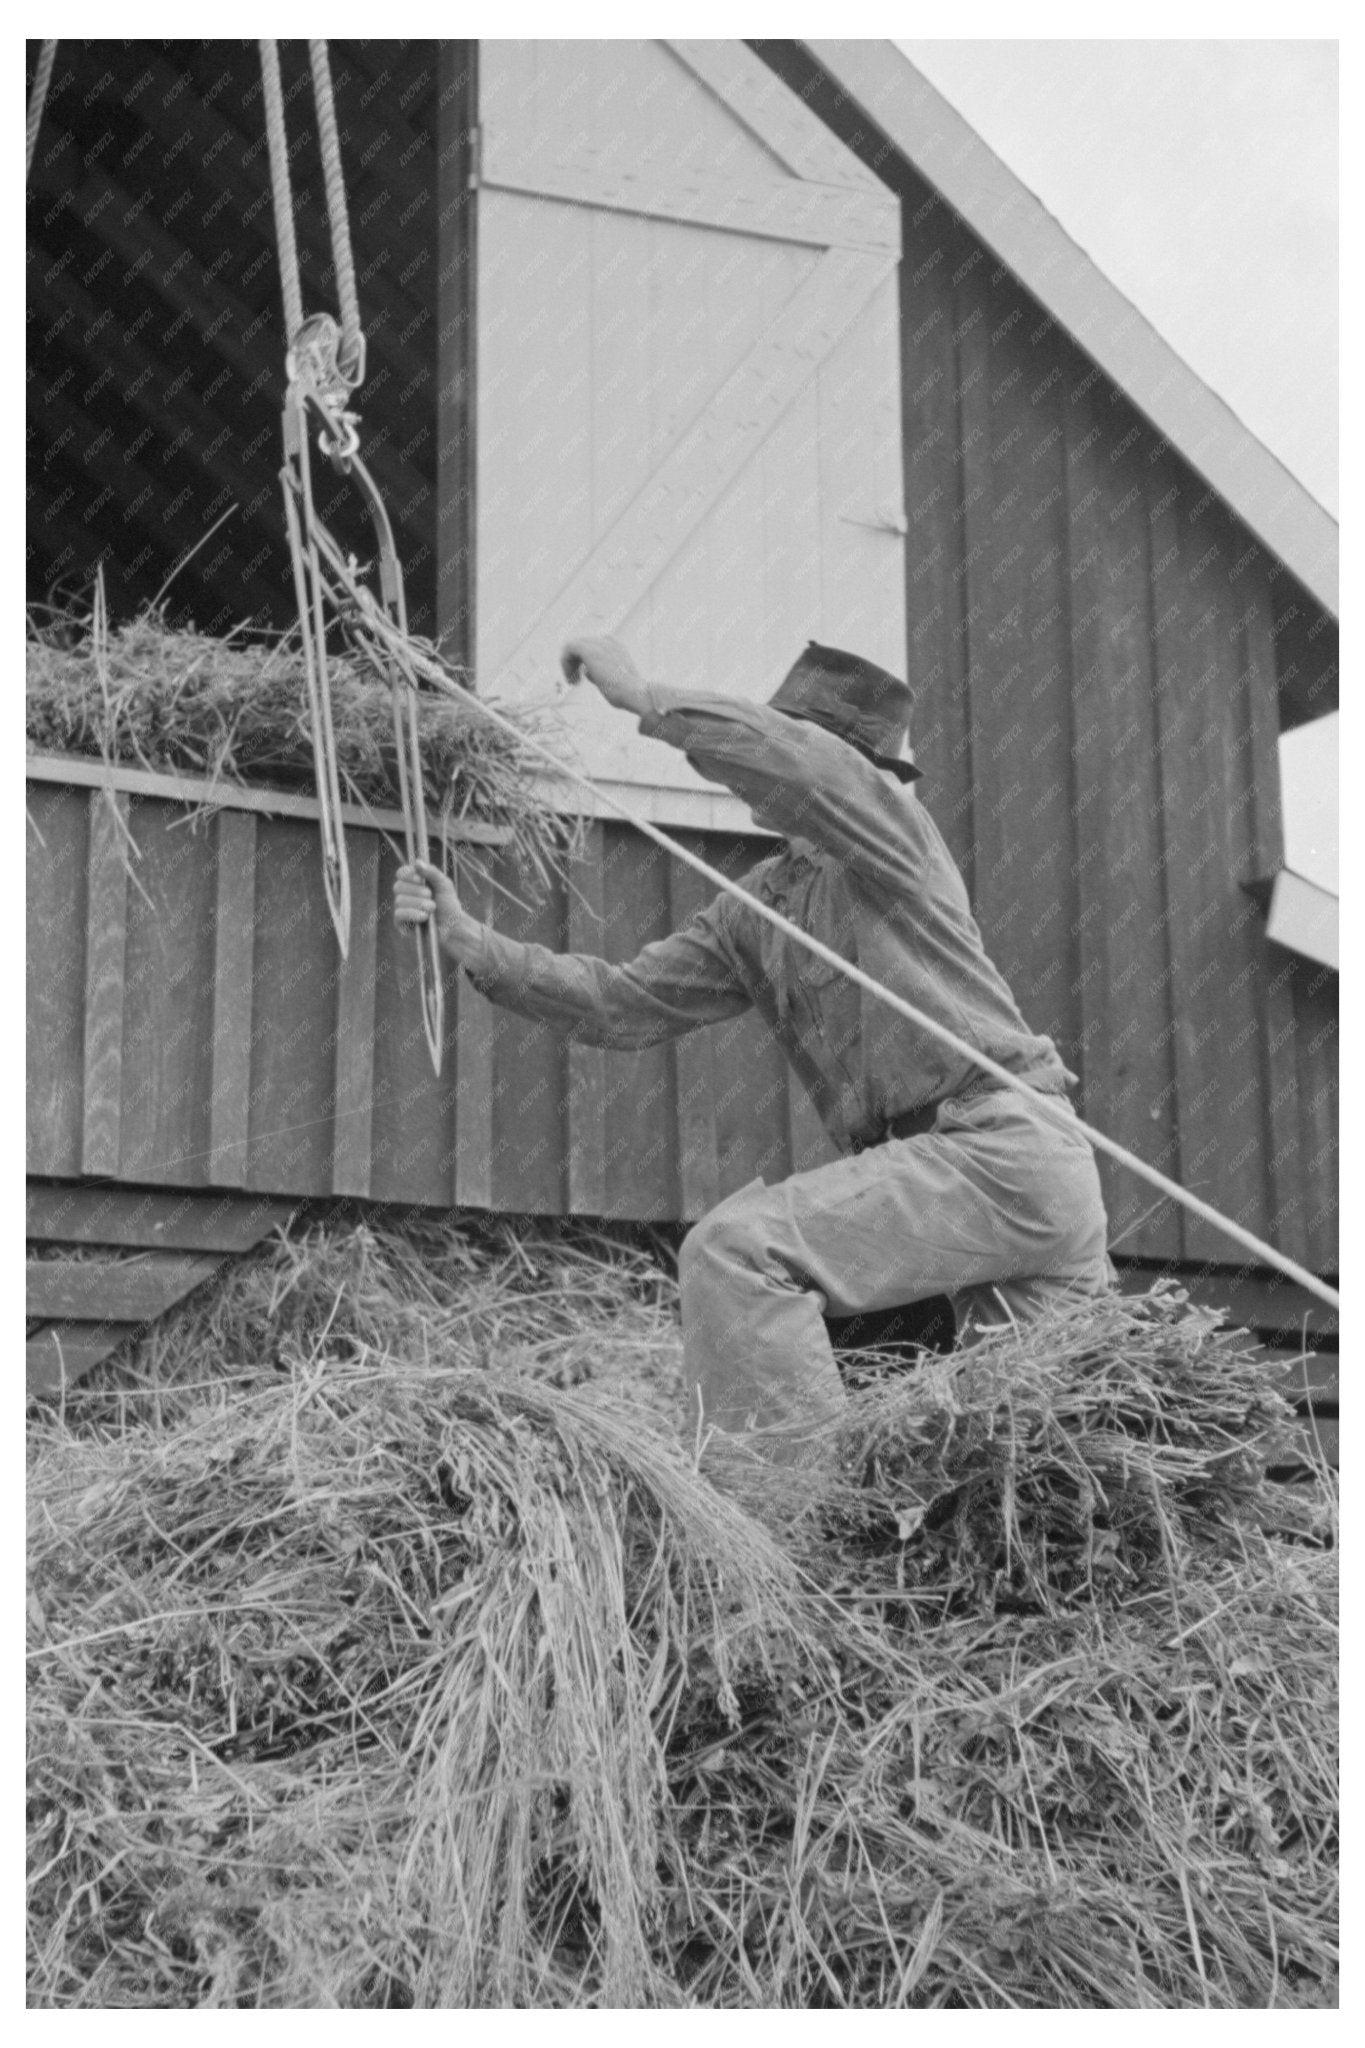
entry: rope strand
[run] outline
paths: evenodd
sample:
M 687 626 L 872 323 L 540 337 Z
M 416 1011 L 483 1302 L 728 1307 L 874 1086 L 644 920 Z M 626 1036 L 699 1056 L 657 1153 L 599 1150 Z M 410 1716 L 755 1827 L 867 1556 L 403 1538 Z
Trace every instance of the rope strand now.
M 56 40 L 43 41 L 28 104 L 26 139 L 26 183 L 30 175 L 58 44 Z
M 322 165 L 331 230 L 341 330 L 338 362 L 353 390 L 364 380 L 365 346 L 361 323 L 331 74 L 326 40 L 318 39 L 309 42 Z
M 283 298 L 286 346 L 291 345 L 303 324 L 304 317 L 289 168 L 287 133 L 277 43 L 273 38 L 259 40 L 274 212 Z

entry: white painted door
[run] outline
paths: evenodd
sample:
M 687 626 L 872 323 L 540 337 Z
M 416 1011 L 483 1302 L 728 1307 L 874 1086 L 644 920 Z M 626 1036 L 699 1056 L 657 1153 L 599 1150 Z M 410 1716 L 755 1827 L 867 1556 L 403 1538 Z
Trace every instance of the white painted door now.
M 655 819 L 736 827 L 749 815 L 732 797 L 710 795 L 679 753 L 639 737 L 634 720 L 558 683 L 557 648 L 571 631 L 617 632 L 650 678 L 766 699 L 809 638 L 855 649 L 901 674 L 906 658 L 896 269 L 900 242 L 898 201 L 740 41 L 481 41 L 476 394 L 476 651 L 479 688 L 505 700 L 553 706 L 563 722 L 558 743 L 595 777 Z

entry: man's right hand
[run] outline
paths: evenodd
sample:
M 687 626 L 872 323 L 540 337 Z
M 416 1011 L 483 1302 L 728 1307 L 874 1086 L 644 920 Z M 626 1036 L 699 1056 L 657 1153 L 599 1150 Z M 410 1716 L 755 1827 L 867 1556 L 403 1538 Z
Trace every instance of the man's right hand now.
M 394 919 L 400 930 L 411 931 L 423 926 L 434 916 L 442 949 L 458 959 L 466 953 L 477 949 L 482 935 L 482 924 L 465 910 L 452 880 L 443 870 L 428 862 L 415 862 L 398 868 L 394 890 Z
M 561 668 L 568 682 L 574 684 L 584 677 L 595 686 L 608 703 L 642 718 L 654 708 L 649 688 L 629 652 L 620 641 L 610 635 L 575 636 L 561 648 Z

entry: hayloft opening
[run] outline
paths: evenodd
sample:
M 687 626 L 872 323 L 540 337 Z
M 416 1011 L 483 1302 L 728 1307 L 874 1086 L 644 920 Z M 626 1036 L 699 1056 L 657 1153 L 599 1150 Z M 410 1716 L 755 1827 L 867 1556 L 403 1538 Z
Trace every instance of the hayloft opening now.
M 278 480 L 284 360 L 279 276 L 256 44 L 247 40 L 61 42 L 27 192 L 27 591 L 31 604 L 77 603 L 102 562 L 112 614 L 123 617 L 157 596 L 186 552 L 203 542 L 173 580 L 165 601 L 172 617 L 217 635 L 242 622 L 287 627 L 296 609 Z M 358 397 L 362 451 L 394 519 L 415 631 L 446 629 L 454 658 L 468 658 L 469 479 L 467 342 L 472 291 L 467 236 L 467 164 L 453 161 L 438 185 L 438 117 L 456 158 L 468 157 L 474 47 L 467 43 L 347 41 L 330 49 L 369 369 Z M 305 310 L 335 310 L 335 287 L 305 43 L 281 46 Z M 321 468 L 320 513 L 363 562 L 370 541 L 353 485 Z M 40 45 L 27 45 L 30 80 Z

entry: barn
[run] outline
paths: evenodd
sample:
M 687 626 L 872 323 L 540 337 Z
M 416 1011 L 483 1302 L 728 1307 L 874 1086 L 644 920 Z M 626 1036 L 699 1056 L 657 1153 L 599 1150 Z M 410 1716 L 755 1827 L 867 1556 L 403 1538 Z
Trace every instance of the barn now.
M 858 648 L 915 683 L 920 791 L 961 864 L 984 935 L 1034 1025 L 1057 1039 L 1086 1119 L 1326 1280 L 1337 1278 L 1335 944 L 1294 895 L 1281 800 L 1280 740 L 1337 709 L 1336 524 L 1171 351 L 891 43 L 619 40 L 333 43 L 332 64 L 368 350 L 363 448 L 393 514 L 417 631 L 436 634 L 495 699 L 554 711 L 559 746 L 595 783 L 579 858 L 561 885 L 529 895 L 493 832 L 466 834 L 460 867 L 485 914 L 514 935 L 622 959 L 690 914 L 704 885 L 613 813 L 615 797 L 732 875 L 762 851 L 746 809 L 595 703 L 556 691 L 554 649 L 571 629 L 619 631 L 648 674 L 766 698 L 808 637 Z M 754 1017 L 627 1057 L 559 1044 L 450 977 L 448 1058 L 432 1077 L 405 949 L 384 914 L 395 859 L 381 819 L 349 819 L 356 920 L 349 958 L 337 962 L 308 796 L 219 788 L 176 777 L 29 752 L 28 1390 L 80 1373 L 302 1203 L 335 1200 L 686 1226 L 725 1192 L 829 1157 L 813 1113 Z M 206 632 L 290 617 L 294 597 L 276 480 L 284 347 L 255 45 L 94 41 L 60 46 L 28 187 L 28 581 L 34 604 L 103 574 L 116 615 L 155 598 L 192 543 L 171 599 Z M 1308 1337 L 1320 1432 L 1335 1442 L 1336 1322 L 1316 1301 L 1104 1161 L 1115 1258 L 1137 1285 L 1164 1271 L 1285 1349 Z M 333 286 L 302 45 L 283 46 L 306 303 L 328 306 Z M 137 888 L 113 853 L 120 833 L 137 848 Z

